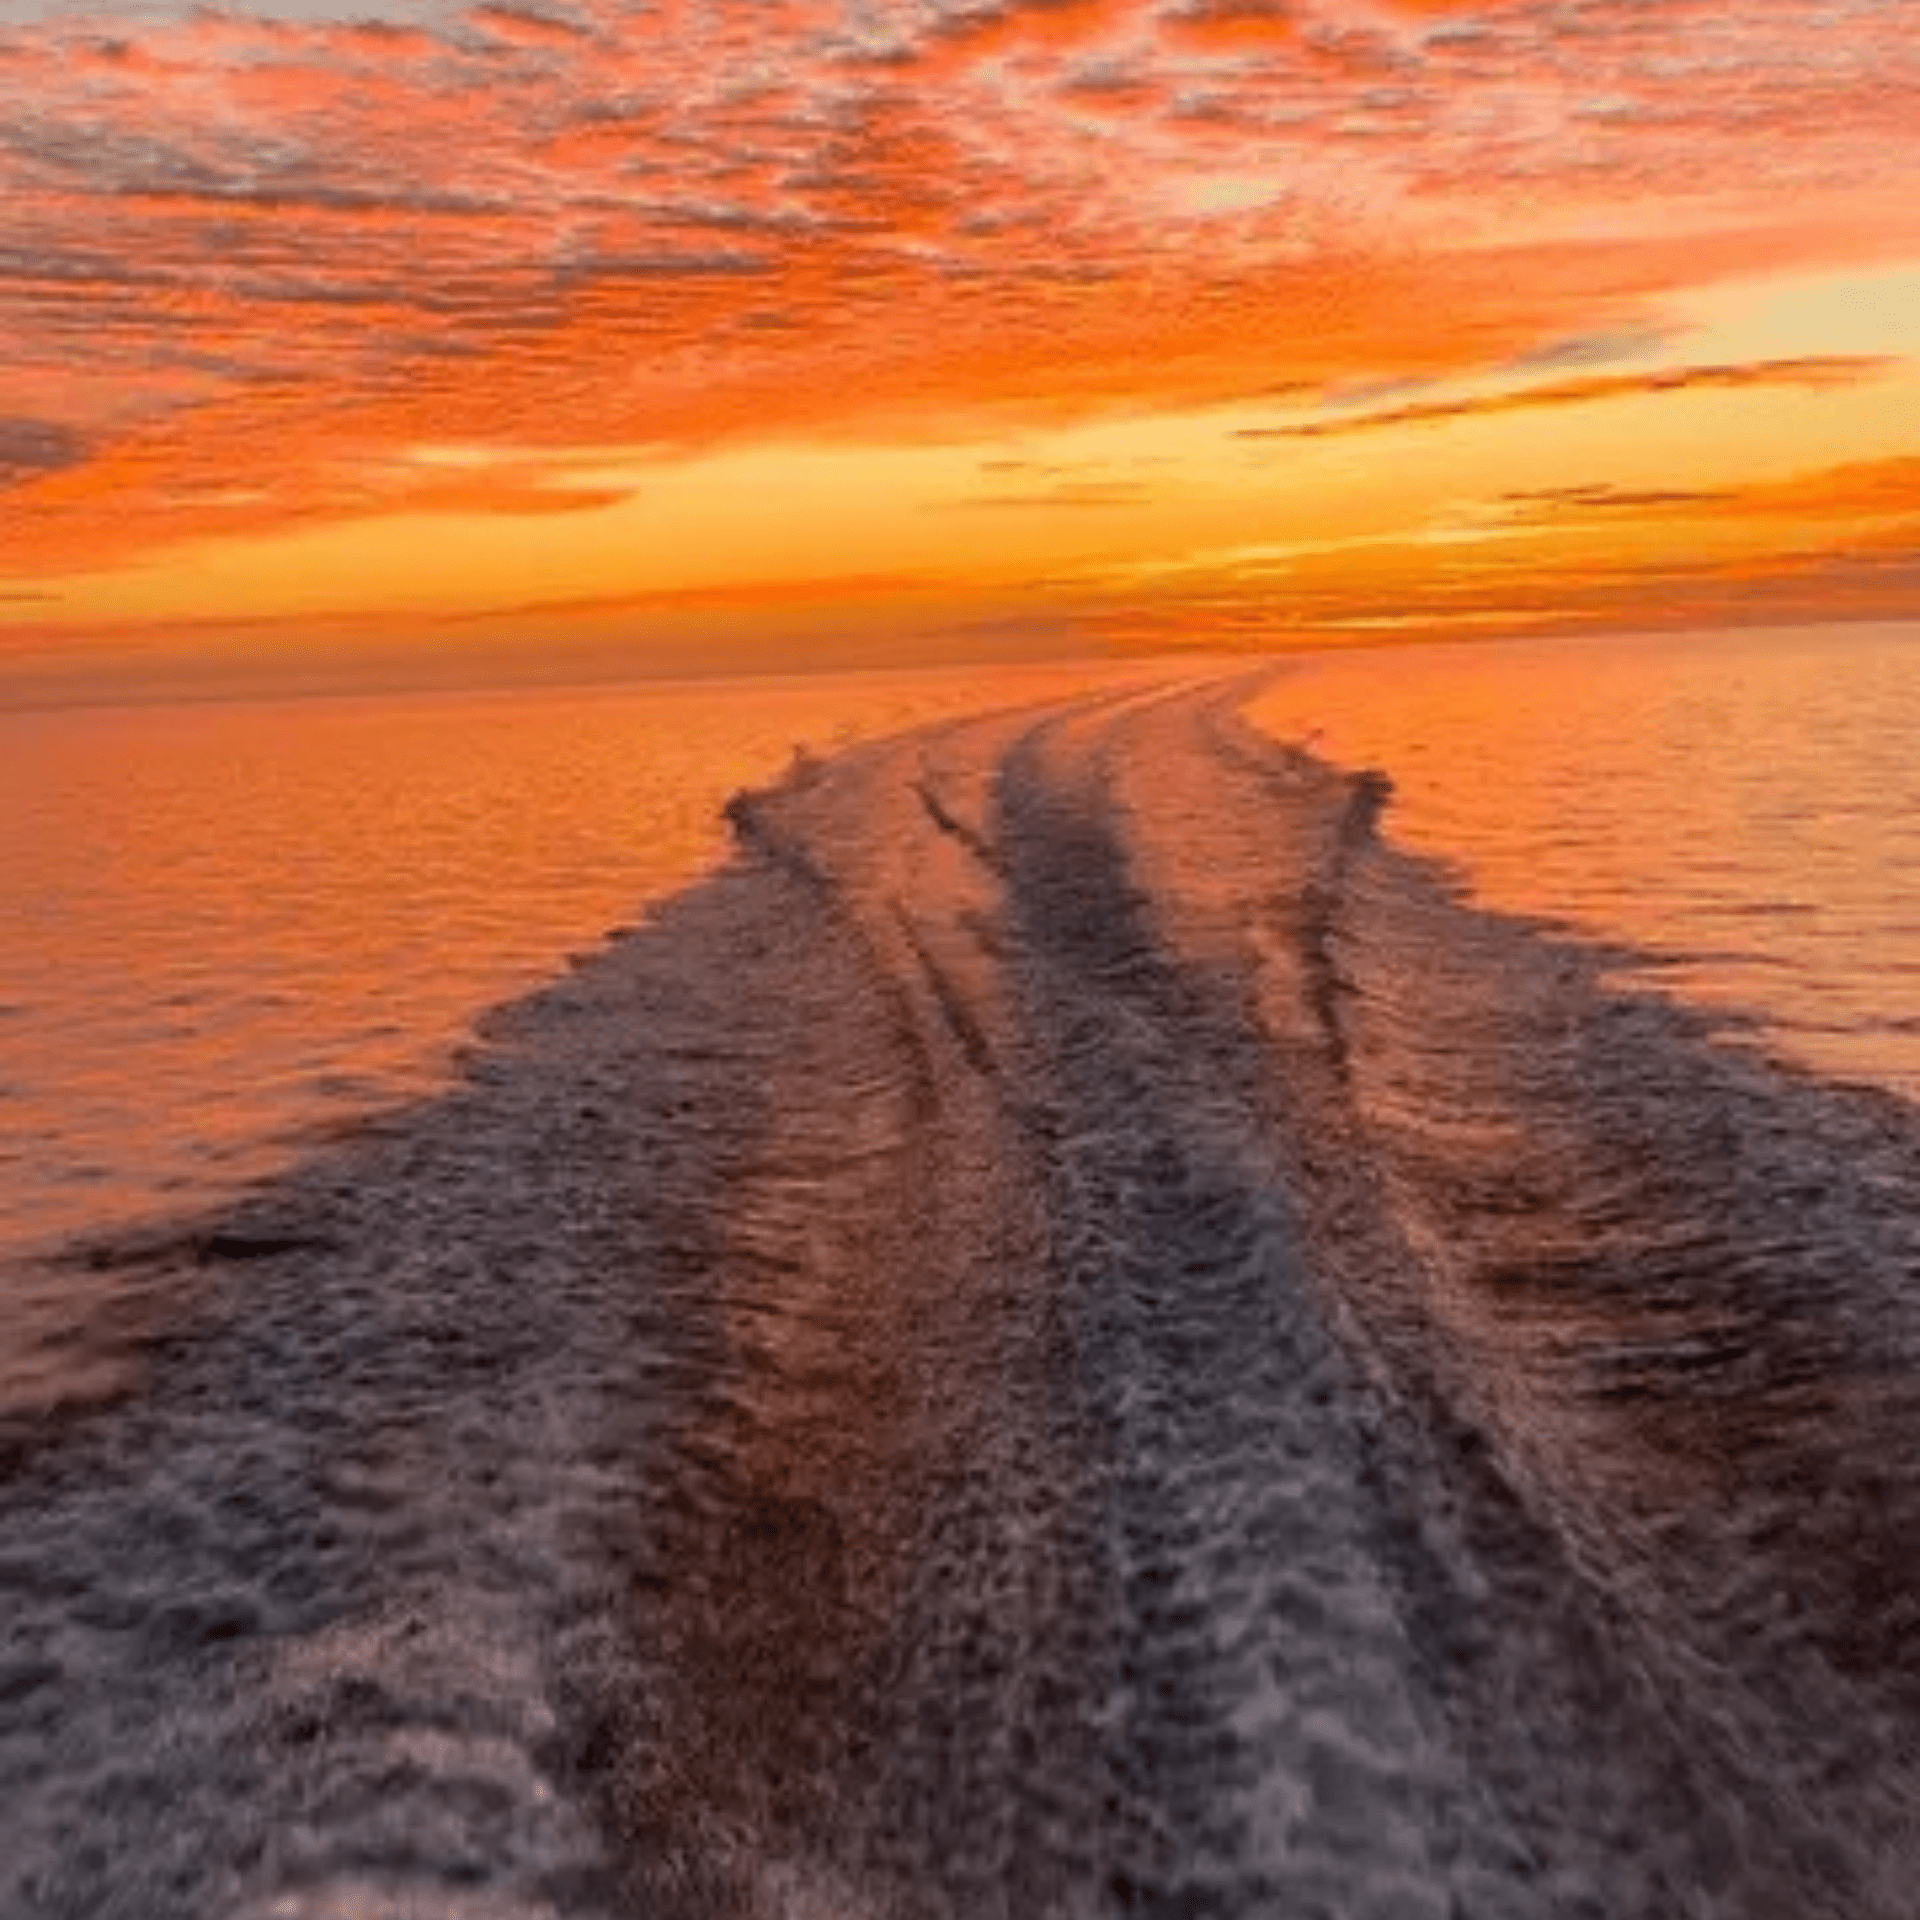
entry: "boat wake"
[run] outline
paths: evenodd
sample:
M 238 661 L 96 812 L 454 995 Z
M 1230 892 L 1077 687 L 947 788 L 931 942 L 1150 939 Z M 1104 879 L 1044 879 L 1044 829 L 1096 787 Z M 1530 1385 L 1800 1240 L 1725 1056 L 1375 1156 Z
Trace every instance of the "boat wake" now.
M 1062 1916 L 1909 1920 L 1920 1853 L 1920 1121 L 1896 1099 L 1822 1084 L 1718 1040 L 1694 1014 L 1607 981 L 1603 955 L 1477 909 L 1378 831 L 1385 782 L 1342 774 L 1253 731 L 1221 682 L 950 723 L 795 769 L 732 807 L 736 857 L 545 992 L 500 1013 L 456 1092 L 359 1134 L 214 1225 L 122 1256 L 192 1282 L 193 1308 L 153 1336 L 141 1391 L 48 1431 L 19 1422 L 0 1498 L 0 1912 L 19 1916 L 622 1915 L 859 1920 Z

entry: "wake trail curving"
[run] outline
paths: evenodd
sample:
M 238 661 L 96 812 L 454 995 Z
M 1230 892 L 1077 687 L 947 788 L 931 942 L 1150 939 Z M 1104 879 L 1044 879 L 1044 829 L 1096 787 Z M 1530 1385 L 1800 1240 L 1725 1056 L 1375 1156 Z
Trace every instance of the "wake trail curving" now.
M 0 1912 L 19 1916 L 448 1914 L 957 1920 L 1111 1916 L 1897 1918 L 1920 1880 L 1919 1452 L 1920 1123 L 1899 1103 L 1822 1085 L 1718 1044 L 1693 1015 L 1607 983 L 1598 955 L 1478 910 L 1379 832 L 1387 788 L 1265 739 L 1237 717 L 1244 685 L 1218 682 L 959 721 L 856 749 L 732 804 L 736 858 L 547 992 L 499 1015 L 464 1086 L 345 1145 L 184 1242 L 200 1305 L 158 1345 L 137 1396 L 18 1442 L 0 1554 Z

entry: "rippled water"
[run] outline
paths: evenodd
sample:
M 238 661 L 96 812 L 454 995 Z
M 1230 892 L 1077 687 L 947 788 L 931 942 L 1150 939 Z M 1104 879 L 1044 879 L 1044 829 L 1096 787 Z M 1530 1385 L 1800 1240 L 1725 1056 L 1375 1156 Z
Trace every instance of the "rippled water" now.
M 0 1254 L 203 1204 L 270 1170 L 342 1120 L 438 1084 L 470 1021 L 703 869 L 725 842 L 719 809 L 730 791 L 771 777 L 800 743 L 819 751 L 977 705 L 1058 694 L 1093 675 L 1044 668 L 1019 674 L 847 676 L 812 683 L 0 716 Z M 1290 665 L 1252 711 L 1258 722 L 1343 764 L 1389 771 L 1394 835 L 1462 867 L 1478 895 L 1499 906 L 1557 917 L 1660 958 L 1667 988 L 1754 1022 L 1765 1039 L 1820 1070 L 1920 1093 L 1920 627 L 1393 650 Z
M 1912 1920 L 1920 1853 L 1920 1108 L 1738 1048 L 1587 944 L 1481 909 L 1394 838 L 1380 783 L 1286 749 L 1237 715 L 1238 687 L 1207 682 L 945 721 L 813 762 L 730 806 L 731 856 L 562 977 L 486 1019 L 483 1048 L 443 1093 L 308 1157 L 214 1219 L 96 1249 L 111 1312 L 40 1358 L 128 1363 L 85 1408 L 0 1409 L 0 1914 L 25 1920 L 1195 1920 Z
M 1560 918 L 1663 959 L 1662 984 L 1689 999 L 1753 1019 L 1764 1039 L 1816 1069 L 1920 1096 L 1920 624 L 1377 652 L 1315 665 L 1282 681 L 1255 709 L 1265 725 L 1345 765 L 1384 769 L 1394 782 L 1393 835 L 1461 866 L 1478 896 L 1505 908 Z
M 699 871 L 725 844 L 721 807 L 731 790 L 773 778 L 799 744 L 817 752 L 972 706 L 1042 697 L 1096 679 L 1100 670 L 1039 669 L 991 674 L 923 673 L 561 694 L 0 715 L 0 1254 L 206 1202 L 267 1171 L 340 1119 L 436 1085 L 469 1022 Z
M 980 704 L 1058 694 L 1092 675 L 1040 668 L 1023 674 L 846 676 L 812 683 L 0 716 L 0 1254 L 203 1204 L 270 1170 L 342 1120 L 438 1084 L 470 1021 L 700 871 L 722 847 L 724 797 L 774 774 L 800 743 L 819 751 Z M 1920 1093 L 1920 627 L 1393 650 L 1290 665 L 1252 710 L 1257 722 L 1344 765 L 1382 767 L 1394 780 L 1393 834 L 1456 863 L 1491 904 L 1559 918 L 1659 958 L 1667 988 L 1753 1022 L 1768 1041 L 1821 1070 Z

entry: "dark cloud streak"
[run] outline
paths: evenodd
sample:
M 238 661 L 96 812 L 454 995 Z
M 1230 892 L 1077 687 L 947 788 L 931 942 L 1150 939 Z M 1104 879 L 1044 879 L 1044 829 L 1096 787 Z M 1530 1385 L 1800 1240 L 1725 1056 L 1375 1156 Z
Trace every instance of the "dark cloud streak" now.
M 1885 356 L 1804 356 L 1743 363 L 1703 364 L 1631 374 L 1595 376 L 1457 400 L 1420 402 L 1328 419 L 1237 430 L 1236 438 L 1255 441 L 1299 441 L 1333 439 L 1419 425 L 1441 424 L 1614 400 L 1689 392 L 1743 390 L 1765 387 L 1820 389 L 1858 384 L 1890 372 L 1901 362 Z
M 75 430 L 53 422 L 28 418 L 0 418 L 0 489 L 18 485 L 82 465 L 90 452 L 86 440 Z

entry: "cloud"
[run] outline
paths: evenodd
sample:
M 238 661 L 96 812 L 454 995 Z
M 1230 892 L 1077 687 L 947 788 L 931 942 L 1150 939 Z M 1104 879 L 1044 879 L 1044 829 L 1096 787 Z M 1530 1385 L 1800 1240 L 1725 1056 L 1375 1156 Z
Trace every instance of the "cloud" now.
M 1309 440 L 1339 438 L 1386 430 L 1682 392 L 1744 390 L 1767 387 L 1822 389 L 1853 385 L 1891 372 L 1900 362 L 1880 356 L 1803 356 L 1741 363 L 1695 365 L 1630 374 L 1591 376 L 1463 399 L 1419 402 L 1327 419 L 1237 430 L 1237 437 L 1252 440 Z
M 962 5 L 935 10 L 930 22 L 926 44 L 958 46 L 972 59 L 1016 50 L 1075 48 L 1100 37 L 1137 15 L 1137 6 L 1128 0 L 965 0 Z
M 935 510 L 1083 509 L 1137 508 L 1152 504 L 1154 492 L 1143 483 L 1126 481 L 1084 480 L 1019 491 L 984 493 L 933 503 Z M 1020 462 L 991 462 L 982 464 L 989 470 L 1016 471 Z
M 1518 372 L 1549 372 L 1606 365 L 1647 358 L 1674 346 L 1676 335 L 1672 328 L 1642 324 L 1637 326 L 1581 333 L 1540 343 L 1507 362 L 1507 370 Z
M 823 0 L 708 6 L 669 0 L 278 0 L 85 8 L 16 2 L 0 35 L 1 419 L 40 421 L 72 458 L 8 456 L 0 565 L 99 566 L 236 523 L 183 503 L 248 494 L 295 526 L 343 501 L 341 476 L 438 440 L 699 447 L 750 438 L 938 436 L 1188 406 L 1374 376 L 1426 383 L 1488 373 L 1580 373 L 1667 350 L 1654 310 L 1673 290 L 1798 262 L 1881 258 L 1911 238 L 1920 162 L 1905 90 L 1913 43 L 1889 11 L 1857 11 L 1840 37 L 1789 5 L 1411 5 L 1382 0 L 891 0 L 852 11 Z M 1562 405 L 1626 390 L 1551 380 L 1528 405 Z M 1397 419 L 1379 410 L 1283 432 L 1359 432 Z M 1397 422 L 1457 418 L 1465 404 L 1428 400 Z
M 0 489 L 77 466 L 87 458 L 87 444 L 80 434 L 59 424 L 30 418 L 0 418 Z
M 466 17 L 484 32 L 508 41 L 534 45 L 561 46 L 593 37 L 593 28 L 575 14 L 556 8 L 539 8 L 529 5 L 512 4 L 510 0 L 494 0 L 493 4 L 477 6 Z
M 752 277 L 774 272 L 777 262 L 768 254 L 736 249 L 685 249 L 641 255 L 590 256 L 570 261 L 555 275 L 559 283 L 610 285 L 625 281 Z
M 1647 513 L 1670 514 L 1676 511 L 1711 509 L 1726 505 L 1739 497 L 1735 490 L 1632 488 L 1599 483 L 1512 491 L 1500 496 L 1501 503 L 1521 512 L 1550 517 L 1559 513 Z
M 199 180 L 182 186 L 141 180 L 101 189 L 101 197 L 142 204 L 151 210 L 206 214 L 238 210 L 276 215 L 336 215 L 358 224 L 371 218 L 430 219 L 496 218 L 511 210 L 505 203 L 476 194 L 431 190 L 397 191 L 387 185 L 366 187 L 312 180 L 289 179 L 281 181 Z
M 1920 456 L 1898 456 L 1877 460 L 1846 463 L 1798 475 L 1778 482 L 1753 484 L 1731 492 L 1727 510 L 1752 515 L 1781 515 L 1810 518 L 1920 515 Z
M 1547 520 L 1563 515 L 1611 514 L 1659 516 L 1713 516 L 1731 519 L 1881 519 L 1920 515 L 1920 456 L 1897 456 L 1884 459 L 1838 464 L 1788 476 L 1706 489 L 1640 489 L 1599 483 L 1507 492 L 1497 503 L 1516 515 Z
M 1293 0 L 1184 0 L 1160 16 L 1160 32 L 1174 45 L 1233 51 L 1264 46 L 1293 37 L 1300 27 L 1301 9 Z
M 926 591 L 933 583 L 912 574 L 869 573 L 853 575 L 806 577 L 640 590 L 615 594 L 559 596 L 473 611 L 458 611 L 435 616 L 435 623 L 450 626 L 543 619 L 594 619 L 641 613 L 711 611 L 883 598 Z

